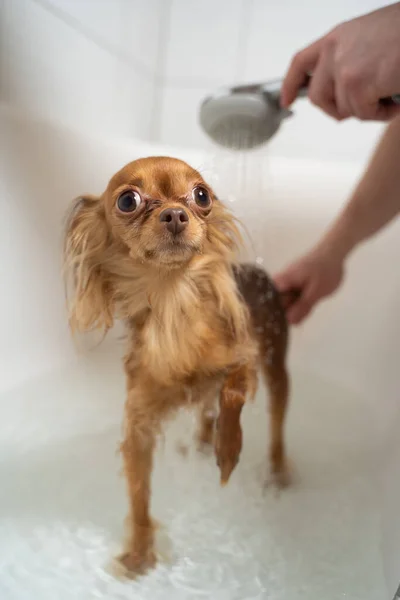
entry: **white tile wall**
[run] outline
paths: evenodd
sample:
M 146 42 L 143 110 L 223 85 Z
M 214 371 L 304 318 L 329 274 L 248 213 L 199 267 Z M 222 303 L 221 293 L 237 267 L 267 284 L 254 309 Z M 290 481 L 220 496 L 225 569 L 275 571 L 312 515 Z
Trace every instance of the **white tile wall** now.
M 58 17 L 68 22 L 77 29 L 85 32 L 89 35 L 98 39 L 102 39 L 112 45 L 124 47 L 125 38 L 122 34 L 121 28 L 122 24 L 123 0 L 87 0 L 38 0 L 38 3 Z
M 82 129 L 103 131 L 118 136 L 149 138 L 152 132 L 153 107 L 155 102 L 159 28 L 161 0 L 17 0 L 2 0 L 0 7 L 2 33 L 0 43 L 1 81 L 1 100 L 55 120 L 61 121 Z
M 63 18 L 70 17 L 70 22 L 77 28 L 103 43 L 106 42 L 113 49 L 129 58 L 145 72 L 153 74 L 158 54 L 158 40 L 160 24 L 158 17 L 163 0 L 39 0 L 43 5 L 47 5 Z
M 181 85 L 187 82 L 192 85 L 201 82 L 219 82 L 225 79 L 230 81 L 234 78 L 238 45 L 240 32 L 242 11 L 242 0 L 172 0 L 165 75 L 166 82 Z
M 193 87 L 185 87 L 173 86 L 166 84 L 163 89 L 163 95 L 161 109 L 161 124 L 159 133 L 159 137 L 162 142 L 171 143 L 183 147 L 188 146 L 197 147 L 195 146 L 204 147 L 208 144 L 208 140 L 202 131 L 198 122 L 198 107 L 203 97 L 212 91 L 213 86 Z

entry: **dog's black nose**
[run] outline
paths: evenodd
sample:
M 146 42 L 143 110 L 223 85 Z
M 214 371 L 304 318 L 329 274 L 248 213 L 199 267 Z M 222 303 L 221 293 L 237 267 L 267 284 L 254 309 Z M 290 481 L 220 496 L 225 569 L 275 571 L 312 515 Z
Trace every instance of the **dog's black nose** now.
M 171 233 L 175 235 L 181 233 L 185 229 L 188 224 L 189 220 L 188 214 L 183 209 L 179 208 L 169 208 L 162 211 L 160 215 L 160 222 L 165 223 L 166 227 Z

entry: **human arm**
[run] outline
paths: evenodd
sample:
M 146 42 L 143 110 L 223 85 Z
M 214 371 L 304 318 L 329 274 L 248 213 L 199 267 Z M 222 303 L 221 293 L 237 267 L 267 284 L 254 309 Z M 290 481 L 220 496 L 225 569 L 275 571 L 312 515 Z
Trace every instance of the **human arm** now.
M 371 237 L 383 228 L 400 213 L 400 117 L 396 117 L 388 126 L 373 156 L 367 169 L 344 208 L 322 238 L 313 249 L 275 277 L 275 283 L 281 292 L 299 290 L 299 298 L 286 310 L 289 322 L 296 324 L 303 320 L 311 311 L 318 301 L 334 292 L 339 286 L 343 278 L 345 261 L 354 248 Z

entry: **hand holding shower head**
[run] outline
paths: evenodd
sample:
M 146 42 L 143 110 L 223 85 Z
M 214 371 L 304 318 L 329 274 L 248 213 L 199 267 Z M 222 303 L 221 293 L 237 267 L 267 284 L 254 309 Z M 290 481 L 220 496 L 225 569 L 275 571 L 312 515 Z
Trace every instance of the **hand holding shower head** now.
M 269 140 L 279 128 L 283 120 L 292 115 L 292 111 L 281 107 L 280 102 L 280 94 L 283 80 L 276 80 L 270 82 L 238 86 L 221 89 L 214 94 L 204 99 L 201 105 L 199 118 L 201 127 L 213 141 L 220 145 L 233 150 L 247 150 L 261 146 Z M 393 102 L 400 105 L 400 94 L 391 98 L 381 100 L 382 103 Z M 298 93 L 298 97 L 304 97 L 308 94 L 307 81 Z

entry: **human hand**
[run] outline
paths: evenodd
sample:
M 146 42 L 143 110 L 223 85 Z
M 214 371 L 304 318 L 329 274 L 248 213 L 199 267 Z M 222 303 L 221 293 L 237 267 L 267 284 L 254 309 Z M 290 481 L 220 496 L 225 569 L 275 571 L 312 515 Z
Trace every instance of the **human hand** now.
M 334 292 L 339 286 L 343 278 L 344 270 L 343 259 L 322 248 L 318 247 L 292 264 L 274 278 L 275 284 L 280 293 L 289 292 L 295 290 L 299 292 L 298 299 L 289 306 L 286 313 L 289 324 L 298 324 L 310 313 L 318 301 Z
M 400 113 L 400 106 L 392 103 L 380 103 L 380 99 L 387 98 L 400 93 L 400 3 L 396 3 L 363 16 L 343 23 L 296 55 L 293 59 L 284 81 L 281 94 L 281 104 L 287 108 L 295 99 L 299 90 L 303 85 L 308 75 L 312 74 L 308 90 L 310 100 L 328 114 L 338 120 L 354 117 L 364 120 L 387 120 Z

